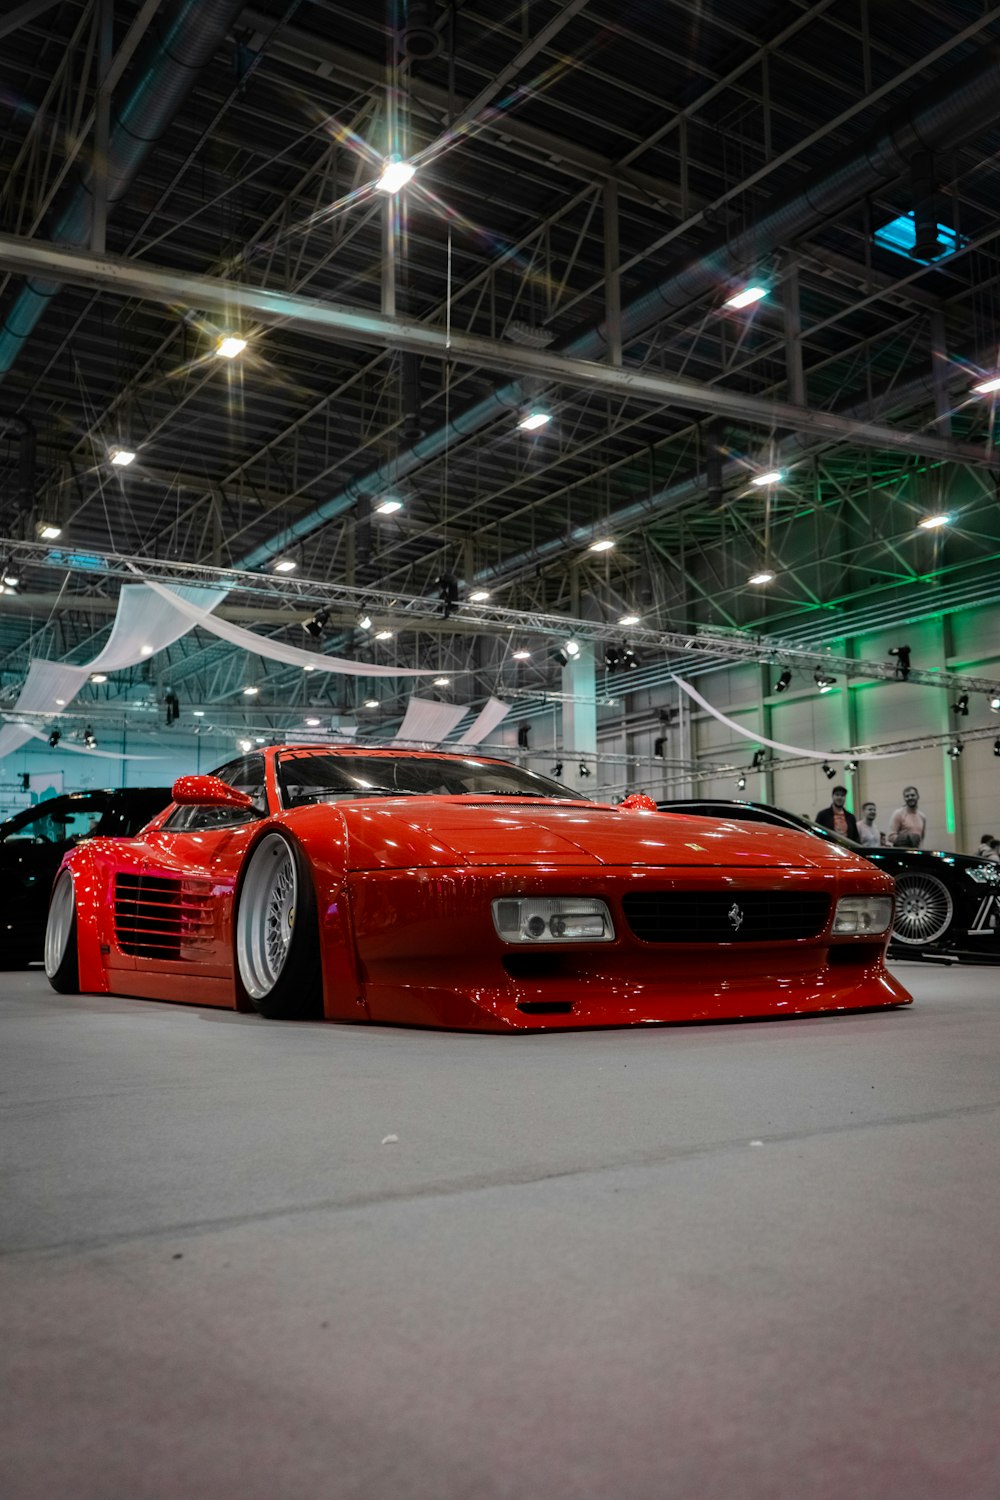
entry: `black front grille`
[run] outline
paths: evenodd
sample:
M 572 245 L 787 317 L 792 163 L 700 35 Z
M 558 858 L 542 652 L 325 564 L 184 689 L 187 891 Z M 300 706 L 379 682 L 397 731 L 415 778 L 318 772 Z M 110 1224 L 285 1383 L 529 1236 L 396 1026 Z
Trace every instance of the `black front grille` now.
M 139 957 L 178 960 L 182 957 L 181 943 L 191 944 L 206 933 L 210 925 L 204 898 L 186 888 L 181 880 L 162 877 L 120 874 L 115 879 L 115 925 L 117 941 L 122 952 Z
M 781 890 L 773 891 L 676 891 L 632 892 L 623 897 L 624 914 L 634 936 L 651 943 L 700 943 L 767 942 L 811 938 L 822 932 L 829 916 L 830 896 L 823 892 Z

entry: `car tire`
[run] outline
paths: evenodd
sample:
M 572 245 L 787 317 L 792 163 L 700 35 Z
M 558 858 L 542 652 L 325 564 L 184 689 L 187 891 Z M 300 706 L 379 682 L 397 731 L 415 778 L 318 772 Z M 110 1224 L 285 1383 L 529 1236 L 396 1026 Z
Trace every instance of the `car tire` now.
M 236 973 L 240 987 L 254 1009 L 266 1019 L 320 1019 L 323 1013 L 323 992 L 315 892 L 309 867 L 299 845 L 279 831 L 270 831 L 254 845 L 245 864 L 236 901 L 234 928 Z
M 45 937 L 44 954 L 45 972 L 51 986 L 57 993 L 76 994 L 80 992 L 78 939 L 78 921 L 72 877 L 68 870 L 61 870 L 57 876 L 50 901 Z
M 896 878 L 896 909 L 892 936 L 893 941 L 910 950 L 936 947 L 950 934 L 954 916 L 954 901 L 948 886 L 936 875 L 916 871 L 899 874 Z

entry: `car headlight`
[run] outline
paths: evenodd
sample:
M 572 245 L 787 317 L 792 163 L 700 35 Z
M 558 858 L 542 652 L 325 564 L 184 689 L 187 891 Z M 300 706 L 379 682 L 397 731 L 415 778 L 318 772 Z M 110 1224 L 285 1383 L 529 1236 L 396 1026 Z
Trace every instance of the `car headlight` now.
M 838 900 L 832 929 L 833 935 L 875 935 L 884 933 L 891 924 L 894 900 L 888 896 L 845 896 Z
M 605 902 L 599 899 L 575 897 L 554 897 L 550 898 L 508 898 L 495 900 L 492 904 L 493 922 L 498 935 L 504 942 L 534 944 L 573 941 L 601 942 L 614 940 L 615 934 L 610 912 Z

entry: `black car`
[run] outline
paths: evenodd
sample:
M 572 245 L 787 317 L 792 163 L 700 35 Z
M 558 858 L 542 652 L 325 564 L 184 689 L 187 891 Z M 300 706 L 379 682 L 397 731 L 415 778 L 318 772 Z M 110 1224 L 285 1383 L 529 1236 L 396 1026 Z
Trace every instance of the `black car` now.
M 19 967 L 42 957 L 50 891 L 65 852 L 82 839 L 96 836 L 127 837 L 136 833 L 172 800 L 170 787 L 86 791 L 48 798 L 0 823 L 0 967 Z
M 763 822 L 810 832 L 824 840 L 837 842 L 869 859 L 896 878 L 896 910 L 892 944 L 910 953 L 957 950 L 1000 955 L 1000 864 L 957 853 L 864 846 L 809 819 L 766 804 L 720 799 L 676 799 L 657 802 L 658 810 L 733 820 Z

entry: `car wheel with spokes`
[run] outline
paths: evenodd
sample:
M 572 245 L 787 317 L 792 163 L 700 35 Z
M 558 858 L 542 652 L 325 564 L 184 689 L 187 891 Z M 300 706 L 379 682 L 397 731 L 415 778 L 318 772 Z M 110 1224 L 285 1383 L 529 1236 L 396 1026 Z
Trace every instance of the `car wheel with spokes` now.
M 248 858 L 237 899 L 235 922 L 235 950 L 238 979 L 247 997 L 259 1014 L 270 1019 L 308 1019 L 322 1016 L 322 983 L 319 953 L 315 895 L 310 872 L 299 846 L 279 832 L 270 832 L 255 845 Z
M 50 901 L 44 944 L 44 968 L 51 987 L 59 993 L 70 994 L 80 993 L 76 903 L 72 877 L 68 870 L 62 870 L 57 876 Z
M 947 885 L 937 876 L 924 872 L 899 874 L 896 880 L 896 907 L 893 935 L 894 942 L 914 949 L 933 946 L 941 942 L 951 929 L 954 913 L 954 902 Z

